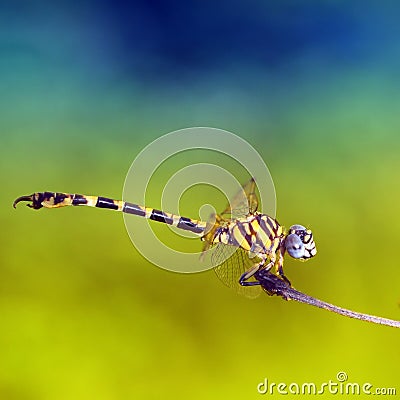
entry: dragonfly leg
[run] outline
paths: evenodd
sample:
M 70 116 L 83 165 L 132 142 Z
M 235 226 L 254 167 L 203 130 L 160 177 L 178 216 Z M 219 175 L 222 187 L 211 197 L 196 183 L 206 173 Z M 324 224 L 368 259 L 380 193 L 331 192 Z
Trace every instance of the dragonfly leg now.
M 244 273 L 242 275 L 239 280 L 240 285 L 245 286 L 252 286 L 259 285 L 259 282 L 257 281 L 248 281 L 258 270 L 259 269 L 259 265 L 257 264 Z
M 275 262 L 276 261 L 271 261 L 267 266 L 263 267 L 264 263 L 264 261 L 254 266 L 247 271 L 243 274 L 242 275 L 239 280 L 239 284 L 243 286 L 253 286 L 260 285 L 260 281 L 247 281 L 262 267 L 268 271 L 272 268 Z
M 246 281 L 241 279 L 243 278 L 240 278 L 239 282 L 241 286 L 255 286 L 260 285 L 262 284 L 258 281 Z
M 283 254 L 281 254 L 279 258 L 277 269 L 277 273 L 279 277 L 287 283 L 290 287 L 292 286 L 290 281 L 289 280 L 285 275 L 283 269 Z
M 278 273 L 279 277 L 283 279 L 290 287 L 292 286 L 290 281 L 284 274 L 282 266 L 278 266 Z

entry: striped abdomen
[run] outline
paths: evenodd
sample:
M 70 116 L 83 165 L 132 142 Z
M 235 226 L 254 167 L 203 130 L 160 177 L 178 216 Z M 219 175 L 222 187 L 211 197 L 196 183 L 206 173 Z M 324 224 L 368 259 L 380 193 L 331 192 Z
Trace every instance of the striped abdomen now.
M 139 216 L 156 221 L 171 225 L 184 230 L 199 234 L 203 234 L 207 225 L 205 222 L 194 220 L 158 210 L 119 200 L 114 200 L 109 198 L 97 196 L 90 196 L 74 194 L 47 192 L 40 192 L 27 196 L 23 196 L 15 200 L 14 207 L 21 201 L 29 201 L 33 203 L 27 205 L 33 209 L 48 208 L 57 208 L 71 205 L 74 206 L 86 206 L 110 209 Z
M 218 228 L 215 234 L 213 242 L 215 243 L 219 242 L 243 248 L 245 250 L 261 255 L 270 255 L 275 253 L 279 248 L 283 235 L 283 230 L 280 224 L 274 219 L 265 214 L 256 213 L 247 217 L 232 221 L 226 226 Z

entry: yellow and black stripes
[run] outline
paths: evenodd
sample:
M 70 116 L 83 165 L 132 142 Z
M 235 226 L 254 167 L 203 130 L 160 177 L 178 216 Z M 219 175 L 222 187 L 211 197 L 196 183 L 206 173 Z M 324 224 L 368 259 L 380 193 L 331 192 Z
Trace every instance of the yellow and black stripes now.
M 279 223 L 267 215 L 256 212 L 245 217 L 231 221 L 228 225 L 218 228 L 215 233 L 213 243 L 220 242 L 242 248 L 257 255 L 265 254 L 272 255 L 278 250 L 282 242 L 284 236 L 283 229 Z
M 28 196 L 23 196 L 16 199 L 13 204 L 14 208 L 20 201 L 29 201 L 28 206 L 34 209 L 47 208 L 58 208 L 68 206 L 85 206 L 108 209 L 119 211 L 129 214 L 135 215 L 159 222 L 174 226 L 180 229 L 186 230 L 198 234 L 204 234 L 206 227 L 206 222 L 195 220 L 164 212 L 163 211 L 109 198 L 98 196 L 90 196 L 77 194 L 73 194 L 49 192 L 38 192 Z
M 49 208 L 59 208 L 67 206 L 84 206 L 108 209 L 134 215 L 176 227 L 199 235 L 204 242 L 202 258 L 210 247 L 217 245 L 216 250 L 210 257 L 219 263 L 213 263 L 216 267 L 217 274 L 223 282 L 232 287 L 237 285 L 250 286 L 262 285 L 266 289 L 262 281 L 264 277 L 257 274 L 261 271 L 269 271 L 273 268 L 278 276 L 290 285 L 289 280 L 284 276 L 283 268 L 284 254 L 288 254 L 295 259 L 306 260 L 316 255 L 316 248 L 311 230 L 301 225 L 292 225 L 288 232 L 273 218 L 257 211 L 258 203 L 255 180 L 251 179 L 235 197 L 229 206 L 220 214 L 215 214 L 208 223 L 183 217 L 152 208 L 105 197 L 53 192 L 39 192 L 17 198 L 14 202 L 14 208 L 19 202 L 26 201 L 28 206 L 34 209 Z M 225 245 L 230 245 L 238 248 L 233 253 L 224 251 Z M 245 195 L 245 203 L 243 199 L 243 191 Z

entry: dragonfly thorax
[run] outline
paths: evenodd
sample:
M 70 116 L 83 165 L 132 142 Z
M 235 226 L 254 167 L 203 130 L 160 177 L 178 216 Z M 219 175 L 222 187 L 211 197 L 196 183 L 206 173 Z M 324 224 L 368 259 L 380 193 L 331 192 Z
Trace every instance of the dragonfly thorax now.
M 257 213 L 257 212 L 248 216 L 230 221 L 224 226 L 220 226 L 216 231 L 213 239 L 213 243 L 222 243 L 239 247 L 256 255 L 261 254 L 267 255 L 274 254 L 280 248 L 283 237 L 283 230 L 280 224 L 274 219 L 265 214 Z

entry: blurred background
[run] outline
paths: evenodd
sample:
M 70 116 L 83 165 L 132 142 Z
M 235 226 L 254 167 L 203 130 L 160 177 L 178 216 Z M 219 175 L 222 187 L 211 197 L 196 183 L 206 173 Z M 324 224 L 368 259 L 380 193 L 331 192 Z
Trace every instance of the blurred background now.
M 211 126 L 232 131 L 252 144 L 265 160 L 274 179 L 277 195 L 277 220 L 286 227 L 298 222 L 313 228 L 319 255 L 305 264 L 287 259 L 285 272 L 296 288 L 316 297 L 354 310 L 400 319 L 400 281 L 397 250 L 400 237 L 399 175 L 400 37 L 398 2 L 290 1 L 204 2 L 90 1 L 23 1 L 0 4 L 0 127 L 1 131 L 0 252 L 0 399 L 177 399 L 258 398 L 257 385 L 266 378 L 271 382 L 323 383 L 334 379 L 339 371 L 347 372 L 349 382 L 369 382 L 375 387 L 395 387 L 399 381 L 399 330 L 373 325 L 264 295 L 253 301 L 239 296 L 221 284 L 212 271 L 188 275 L 167 272 L 146 261 L 130 243 L 121 214 L 88 208 L 32 211 L 24 207 L 12 209 L 12 201 L 18 196 L 46 190 L 93 194 L 121 198 L 124 180 L 131 162 L 144 146 L 169 131 L 192 126 Z M 184 203 L 185 215 L 197 218 L 198 204 Z M 160 198 L 149 199 L 149 206 L 158 207 Z

